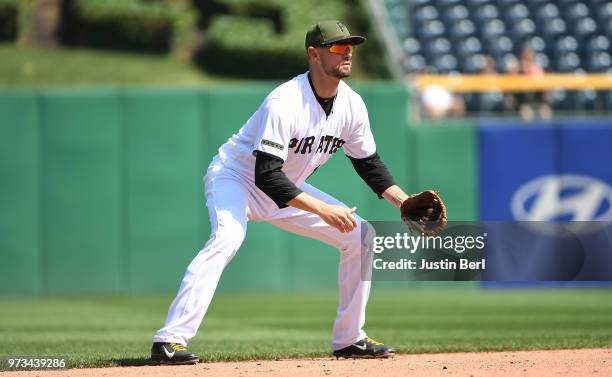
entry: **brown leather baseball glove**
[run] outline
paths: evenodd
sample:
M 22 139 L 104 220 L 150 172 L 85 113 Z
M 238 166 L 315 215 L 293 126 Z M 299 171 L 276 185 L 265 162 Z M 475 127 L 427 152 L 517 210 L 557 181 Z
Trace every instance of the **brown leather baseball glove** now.
M 410 196 L 401 204 L 400 211 L 402 220 L 407 224 L 410 229 L 428 236 L 434 236 L 439 234 L 445 227 L 447 220 L 446 208 L 438 192 L 427 190 Z

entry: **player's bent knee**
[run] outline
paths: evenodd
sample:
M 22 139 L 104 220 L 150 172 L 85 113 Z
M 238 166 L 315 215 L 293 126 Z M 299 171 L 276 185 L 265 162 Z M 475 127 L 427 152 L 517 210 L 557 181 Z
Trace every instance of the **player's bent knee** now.
M 216 230 L 211 236 L 210 242 L 211 246 L 206 248 L 216 252 L 220 252 L 232 257 L 240 247 L 246 235 L 246 230 L 240 224 L 231 226 L 225 226 Z

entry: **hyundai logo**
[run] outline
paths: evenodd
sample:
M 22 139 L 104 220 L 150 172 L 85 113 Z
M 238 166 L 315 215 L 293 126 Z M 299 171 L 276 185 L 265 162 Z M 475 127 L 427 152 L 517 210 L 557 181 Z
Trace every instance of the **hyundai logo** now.
M 612 188 L 607 183 L 593 177 L 565 174 L 567 175 L 548 175 L 531 180 L 519 188 L 513 196 L 511 203 L 512 214 L 516 220 L 523 221 L 608 221 L 612 220 Z

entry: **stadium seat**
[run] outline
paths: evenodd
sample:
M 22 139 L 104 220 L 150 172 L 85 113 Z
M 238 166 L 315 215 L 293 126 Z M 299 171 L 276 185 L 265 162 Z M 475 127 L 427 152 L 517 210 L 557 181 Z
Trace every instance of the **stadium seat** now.
M 564 13 L 566 20 L 571 23 L 587 17 L 589 16 L 589 12 L 588 7 L 583 3 L 579 2 L 571 5 L 564 11 Z
M 554 1 L 552 0 L 530 0 L 532 1 L 527 1 L 525 2 L 531 13 L 534 13 L 539 9 L 547 4 L 554 3 Z
M 441 56 L 447 54 L 451 52 L 451 44 L 446 38 L 440 37 L 423 46 L 423 52 L 426 57 L 431 60 L 436 57 Z
M 505 19 L 510 23 L 514 23 L 526 19 L 529 15 L 529 10 L 526 5 L 521 3 L 517 3 L 507 8 L 503 14 Z
M 574 72 L 580 67 L 581 61 L 579 56 L 574 52 L 570 52 L 560 56 L 556 60 L 557 62 L 556 67 L 559 72 L 568 73 Z
M 574 34 L 578 39 L 583 40 L 588 37 L 593 35 L 597 30 L 597 24 L 591 17 L 587 17 L 576 21 L 573 28 Z
M 485 22 L 482 28 L 482 36 L 494 37 L 503 35 L 506 31 L 505 24 L 501 20 L 497 19 L 492 19 L 494 20 L 489 20 Z
M 507 54 L 515 52 L 515 46 L 513 40 L 506 36 L 502 36 L 500 37 L 495 37 L 485 40 L 487 44 L 487 49 L 488 53 L 495 57 L 497 59 Z
M 549 71 L 551 67 L 550 60 L 546 54 L 542 53 L 537 53 L 535 58 L 537 63 L 546 71 Z
M 573 107 L 579 110 L 594 110 L 597 98 L 597 92 L 591 89 L 576 91 L 572 93 L 573 101 Z
M 565 110 L 573 108 L 571 103 L 572 99 L 568 94 L 568 92 L 562 89 L 556 89 L 551 92 L 552 101 L 551 106 L 554 110 Z
M 554 45 L 554 49 L 553 53 L 558 57 L 559 57 L 570 52 L 576 52 L 578 49 L 578 41 L 572 36 L 564 36 L 557 40 Z
M 495 19 L 499 19 L 499 12 L 497 7 L 491 4 L 487 4 L 483 6 L 476 8 L 473 14 L 476 22 L 480 24 L 487 20 Z
M 456 40 L 462 38 L 464 38 L 468 36 L 473 35 L 476 30 L 474 23 L 470 20 L 461 20 L 453 24 L 451 27 L 452 38 Z
M 547 22 L 555 18 L 558 18 L 560 15 L 558 6 L 553 3 L 547 3 L 541 7 L 536 10 L 535 14 L 535 18 L 537 22 Z
M 420 53 L 421 49 L 421 45 L 420 43 L 417 39 L 413 38 L 408 38 L 404 40 L 403 45 L 404 52 L 408 55 L 411 55 Z
M 417 72 L 421 72 L 425 71 L 427 67 L 427 63 L 426 59 L 422 56 L 417 54 L 414 54 L 407 56 L 403 63 L 403 67 L 406 72 L 411 73 Z
M 535 32 L 536 28 L 535 23 L 530 19 L 526 18 L 513 22 L 513 26 L 511 32 L 511 37 L 518 41 L 522 41 L 533 36 Z
M 498 112 L 504 110 L 504 96 L 502 92 L 498 91 L 491 91 L 480 94 L 478 100 L 479 111 L 490 112 Z
M 432 5 L 428 5 L 417 9 L 414 15 L 414 20 L 422 26 L 422 24 L 438 19 L 439 13 L 437 9 Z
M 609 53 L 605 51 L 599 51 L 601 52 L 596 52 L 591 55 L 587 58 L 588 60 L 586 64 L 586 70 L 590 72 L 604 72 L 608 71 L 611 67 L 612 61 L 611 57 Z
M 446 29 L 444 25 L 441 21 L 436 20 L 429 22 L 424 26 L 422 31 L 422 35 L 425 40 L 431 40 L 440 36 L 444 35 Z
M 447 9 L 443 14 L 443 19 L 445 23 L 454 23 L 468 18 L 469 12 L 467 8 L 463 5 L 457 5 Z
M 472 74 L 481 73 L 485 65 L 485 59 L 484 55 L 480 54 L 470 55 L 466 56 L 461 60 L 462 64 L 461 63 L 462 72 Z
M 540 24 L 542 36 L 546 39 L 552 40 L 559 36 L 563 34 L 567 31 L 567 27 L 565 21 L 560 18 L 555 18 L 544 23 Z
M 434 67 L 438 73 L 447 73 L 458 72 L 458 64 L 457 60 L 454 55 L 450 54 L 446 54 L 439 56 L 434 59 Z
M 475 54 L 483 52 L 483 48 L 481 43 L 479 39 L 473 36 L 467 38 L 462 40 L 459 44 L 456 45 L 455 50 L 457 55 L 462 56 L 466 56 Z
M 599 26 L 600 25 L 604 25 L 608 23 L 612 22 L 612 3 L 608 1 L 607 1 L 602 4 L 598 6 L 596 12 L 594 12 L 598 21 Z
M 595 52 L 606 51 L 610 51 L 610 40 L 606 36 L 602 35 L 597 35 L 590 38 L 586 45 L 586 50 L 587 54 L 591 54 Z
M 526 39 L 523 44 L 525 45 L 529 45 L 535 52 L 540 53 L 545 53 L 547 45 L 543 38 L 542 38 L 538 36 L 533 36 L 533 37 Z

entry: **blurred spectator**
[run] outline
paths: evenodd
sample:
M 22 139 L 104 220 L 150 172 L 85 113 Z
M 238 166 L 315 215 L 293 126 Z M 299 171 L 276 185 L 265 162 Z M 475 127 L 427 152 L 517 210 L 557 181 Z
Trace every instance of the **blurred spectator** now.
M 515 92 L 505 92 L 504 97 L 504 109 L 508 112 L 518 112 L 518 99 L 519 93 Z M 518 61 L 514 56 L 515 55 L 511 55 L 505 59 L 505 74 L 510 75 L 517 75 L 521 74 L 520 69 L 520 65 Z
M 478 95 L 480 99 L 478 104 L 481 111 L 492 112 L 506 110 L 505 101 L 505 93 L 498 88 L 493 87 L 488 90 Z M 485 55 L 483 61 L 483 67 L 479 74 L 486 75 L 497 75 L 498 71 L 496 67 L 496 63 L 493 57 L 489 55 Z
M 534 119 L 537 116 L 542 119 L 548 120 L 552 118 L 552 111 L 550 105 L 550 95 L 541 91 L 534 92 L 522 92 L 517 95 L 517 103 L 520 116 L 525 120 L 529 121 Z M 527 45 L 522 48 L 520 57 L 519 68 L 519 73 L 528 77 L 533 78 L 544 75 L 544 70 L 537 62 L 535 58 L 535 51 Z
M 421 103 L 426 117 L 435 119 L 450 116 L 461 116 L 465 114 L 465 106 L 461 97 L 454 94 L 444 87 L 442 86 L 433 84 L 424 88 L 421 93 Z
M 488 55 L 484 55 L 484 61 L 483 68 L 481 72 L 482 74 L 486 74 L 495 75 L 498 73 L 496 68 L 496 64 L 495 61 L 492 56 Z

